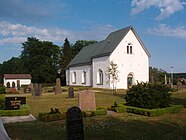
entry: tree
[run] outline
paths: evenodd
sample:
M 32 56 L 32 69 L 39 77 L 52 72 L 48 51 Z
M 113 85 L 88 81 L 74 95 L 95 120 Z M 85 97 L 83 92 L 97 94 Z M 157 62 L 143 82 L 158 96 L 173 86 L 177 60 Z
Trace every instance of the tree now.
M 169 74 L 165 71 L 161 69 L 154 68 L 150 67 L 149 70 L 150 76 L 149 77 L 149 81 L 152 83 L 165 83 L 165 74 L 168 78 L 169 76 Z
M 22 42 L 23 50 L 21 56 L 20 56 L 24 63 L 24 65 L 27 69 L 27 72 L 31 74 L 32 76 L 32 81 L 38 83 L 54 83 L 56 78 L 58 67 L 59 64 L 61 51 L 59 46 L 55 45 L 51 42 L 47 41 L 40 41 L 39 39 L 35 38 L 31 37 L 33 38 L 27 38 L 27 41 L 23 43 Z
M 109 78 L 108 83 L 111 83 L 113 87 L 113 94 L 117 93 L 116 92 L 116 87 L 117 83 L 119 80 L 118 73 L 119 73 L 118 69 L 118 65 L 116 64 L 112 61 L 110 63 L 110 67 L 107 68 L 107 72 L 108 78 L 108 80 Z
M 62 63 L 61 61 L 62 68 L 61 66 L 61 71 L 62 85 L 66 85 L 66 68 L 71 61 L 73 57 L 72 56 L 72 49 L 70 43 L 66 37 L 63 47 L 62 45 L 62 55 L 61 59 Z
M 10 60 L 6 61 L 3 62 L 2 70 L 5 75 L 5 73 L 8 74 L 6 73 L 11 74 L 22 74 L 27 73 L 26 69 L 23 65 L 23 60 L 22 62 L 21 58 L 17 57 L 12 57 Z
M 97 41 L 93 40 L 77 40 L 73 46 L 72 49 L 72 53 L 73 57 L 77 54 L 79 53 L 82 48 L 91 44 L 97 43 Z

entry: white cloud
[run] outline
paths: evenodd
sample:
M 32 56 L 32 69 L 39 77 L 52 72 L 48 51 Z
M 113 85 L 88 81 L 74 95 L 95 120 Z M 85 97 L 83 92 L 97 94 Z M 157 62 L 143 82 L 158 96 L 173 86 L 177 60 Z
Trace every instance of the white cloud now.
M 35 37 L 41 40 L 45 40 L 54 42 L 63 42 L 65 38 L 67 38 L 72 42 L 74 42 L 79 39 L 90 40 L 99 40 L 97 41 L 104 39 L 108 34 L 109 33 L 114 30 L 114 27 L 110 25 L 103 25 L 95 24 L 92 26 L 91 26 L 84 31 L 72 31 L 60 28 L 40 28 L 33 26 L 28 26 L 20 24 L 13 24 L 6 21 L 2 21 L 1 23 L 0 21 L 0 37 L 0 45 L 11 44 L 19 44 L 25 41 L 26 41 L 27 37 Z
M 184 2 L 179 1 L 181 0 L 132 0 L 131 4 L 132 8 L 131 14 L 134 15 L 138 14 L 143 11 L 149 8 L 154 6 L 155 7 L 159 9 L 160 11 L 160 15 L 154 19 L 159 20 L 161 20 L 168 17 L 176 12 L 180 11 L 184 9 L 184 5 L 186 5 L 186 3 Z
M 165 25 L 167 24 L 162 24 L 157 28 L 149 29 L 147 30 L 149 34 L 161 36 L 175 37 L 178 38 L 186 39 L 186 27 L 182 26 L 174 27 L 176 28 L 170 28 L 172 27 Z

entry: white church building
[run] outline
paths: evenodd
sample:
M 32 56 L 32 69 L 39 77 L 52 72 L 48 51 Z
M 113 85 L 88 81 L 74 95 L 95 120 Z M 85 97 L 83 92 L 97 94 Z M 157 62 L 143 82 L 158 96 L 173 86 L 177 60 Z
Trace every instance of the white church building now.
M 67 85 L 74 86 L 90 86 L 96 88 L 105 88 L 109 89 L 113 87 L 112 83 L 107 81 L 109 81 L 107 72 L 112 60 L 118 66 L 117 71 L 118 69 L 118 76 L 119 78 L 117 84 L 117 89 L 126 89 L 130 86 L 136 84 L 139 82 L 149 82 L 149 62 L 150 54 L 144 45 L 142 41 L 132 26 L 130 26 L 110 33 L 106 39 L 97 43 L 89 45 L 85 47 L 75 56 L 66 69 L 66 81 Z

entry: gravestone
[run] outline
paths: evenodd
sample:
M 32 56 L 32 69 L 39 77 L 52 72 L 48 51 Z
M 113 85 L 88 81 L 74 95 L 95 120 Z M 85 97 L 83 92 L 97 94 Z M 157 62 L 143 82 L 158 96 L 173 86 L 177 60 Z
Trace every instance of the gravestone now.
M 57 78 L 56 80 L 55 93 L 56 94 L 61 94 L 62 93 L 61 86 L 60 78 Z
M 181 82 L 177 82 L 177 91 L 179 91 L 182 87 L 182 83 Z
M 79 94 L 78 105 L 81 110 L 86 111 L 95 111 L 96 109 L 95 97 L 95 93 L 93 91 L 89 90 L 83 90 L 85 91 L 81 91 Z
M 72 108 L 68 109 L 67 114 L 67 119 L 66 126 L 68 138 L 68 140 L 84 140 L 84 136 L 83 123 L 82 113 L 80 109 L 81 108 L 75 107 L 70 107 Z
M 42 86 L 43 85 L 37 83 L 33 84 L 33 95 L 34 97 L 41 96 L 42 90 Z
M 69 87 L 68 90 L 68 98 L 74 98 L 74 88 L 73 87 Z
M 30 88 L 30 92 L 33 96 L 34 88 L 34 84 L 32 83 L 31 82 L 28 86 L 29 90 Z
M 26 104 L 26 97 L 5 97 L 5 107 L 7 110 L 11 110 L 20 109 L 20 105 L 25 104 Z

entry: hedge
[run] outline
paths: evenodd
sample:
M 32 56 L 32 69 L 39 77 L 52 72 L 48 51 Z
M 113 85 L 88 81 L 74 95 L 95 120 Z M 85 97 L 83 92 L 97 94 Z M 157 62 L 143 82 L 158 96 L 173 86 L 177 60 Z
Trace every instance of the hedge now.
M 0 87 L 0 94 L 5 94 L 5 87 Z
M 3 109 L 1 110 L 5 109 L 5 95 L 4 94 L 0 94 L 0 110 Z
M 152 109 L 146 109 L 135 107 L 129 106 L 125 106 L 115 107 L 113 110 L 119 113 L 123 113 L 125 112 L 137 114 L 141 115 L 150 116 L 150 117 L 153 116 L 158 116 L 162 115 L 166 113 L 175 113 L 179 112 L 184 108 L 183 105 L 172 105 L 172 106 L 164 108 Z
M 21 104 L 20 109 L 14 110 L 0 110 L 0 116 L 23 116 L 31 114 L 30 113 L 30 109 L 29 105 L 22 105 Z
M 66 119 L 66 114 L 65 113 L 57 114 L 42 113 L 39 113 L 38 118 L 40 120 L 46 122 L 56 121 Z
M 82 114 L 83 112 L 83 117 L 89 117 L 101 115 L 106 115 L 107 113 L 107 109 L 103 108 L 99 109 L 95 110 L 97 111 L 83 111 Z

